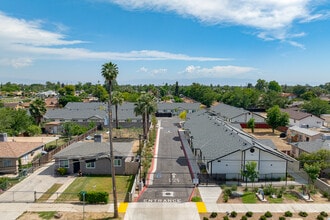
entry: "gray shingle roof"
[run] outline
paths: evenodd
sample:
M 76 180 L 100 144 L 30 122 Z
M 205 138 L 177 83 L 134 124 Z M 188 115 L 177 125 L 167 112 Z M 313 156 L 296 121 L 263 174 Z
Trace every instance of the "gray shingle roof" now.
M 77 159 L 86 158 L 92 158 L 97 157 L 103 155 L 108 155 L 110 154 L 110 150 L 109 143 L 107 142 L 76 142 L 54 155 L 55 158 Z M 133 142 L 114 142 L 113 144 L 114 152 L 114 156 L 122 156 L 124 157 L 133 155 L 131 150 L 133 145 Z
M 69 102 L 64 108 L 60 109 L 48 109 L 44 117 L 46 119 L 50 119 L 54 120 L 58 119 L 69 120 L 84 120 L 89 119 L 95 117 L 101 119 L 107 118 L 107 103 L 97 102 L 84 103 L 82 102 Z M 118 119 L 121 120 L 131 119 L 140 120 L 142 116 L 136 116 L 134 112 L 134 103 L 124 103 L 118 106 Z M 113 120 L 115 116 L 115 106 L 112 106 Z
M 330 140 L 326 140 L 318 139 L 317 140 L 308 142 L 301 142 L 295 143 L 296 146 L 300 149 L 301 149 L 306 152 L 311 153 L 315 152 L 321 149 L 323 149 L 330 150 Z
M 180 109 L 185 110 L 193 110 L 197 111 L 201 109 L 200 108 L 201 103 L 157 103 L 157 108 L 159 111 L 170 110 Z
M 285 155 L 269 146 L 264 144 L 264 141 L 261 142 L 248 134 L 233 126 L 229 123 L 225 122 L 214 116 L 210 116 L 206 111 L 201 111 L 189 115 L 189 119 L 184 124 L 184 129 L 189 129 L 190 133 L 193 137 L 193 148 L 200 148 L 203 154 L 207 160 L 212 160 L 220 158 L 237 151 L 242 151 L 247 150 L 253 147 L 256 147 L 264 151 L 268 152 L 284 159 L 288 159 Z
M 219 105 L 213 106 L 210 109 L 210 110 L 219 116 L 230 119 L 238 116 L 250 112 L 242 108 L 239 108 L 222 103 L 217 104 Z

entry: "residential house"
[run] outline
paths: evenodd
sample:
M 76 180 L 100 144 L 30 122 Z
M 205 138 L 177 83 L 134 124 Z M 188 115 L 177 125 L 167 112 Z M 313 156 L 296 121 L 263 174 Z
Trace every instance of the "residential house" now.
M 241 172 L 244 171 L 247 163 L 253 161 L 257 163 L 257 169 L 260 179 L 269 178 L 277 178 L 286 176 L 287 168 L 287 162 L 293 160 L 278 150 L 274 149 L 274 144 L 270 146 L 237 128 L 230 123 L 217 116 L 214 116 L 212 112 L 202 111 L 189 115 L 189 119 L 184 124 L 184 128 L 189 135 L 192 152 L 196 156 L 198 163 L 202 166 L 204 166 L 208 174 L 212 176 L 223 176 L 220 178 L 231 179 L 240 179 Z
M 318 139 L 308 142 L 302 142 L 292 143 L 292 153 L 295 158 L 299 157 L 301 153 L 312 153 L 322 149 L 329 150 L 330 152 L 330 137 L 329 135 L 325 135 L 321 138 L 323 139 Z
M 172 116 L 178 116 L 182 111 L 186 111 L 188 113 L 193 113 L 200 110 L 201 108 L 201 103 L 178 103 L 160 102 L 162 103 L 157 103 L 157 114 L 161 115 L 165 113 L 166 114 L 168 114 Z
M 306 128 L 302 128 L 298 126 L 294 125 L 296 126 L 289 127 L 287 131 L 287 138 L 288 142 L 306 142 L 313 141 L 319 139 L 321 139 L 323 134 L 322 133 L 315 130 L 308 129 Z
M 106 125 L 108 121 L 107 103 L 99 102 L 92 102 L 88 103 L 80 102 L 69 102 L 64 108 L 58 109 L 48 109 L 45 115 L 44 114 L 44 119 L 49 122 L 52 121 L 64 123 L 65 122 L 74 122 L 86 124 L 92 122 L 98 125 Z M 142 117 L 135 114 L 134 109 L 135 106 L 134 103 L 126 103 L 118 106 L 118 120 L 121 127 L 141 126 Z M 114 123 L 116 119 L 115 110 L 115 106 L 112 106 L 112 123 Z
M 225 121 L 235 124 L 240 124 L 243 128 L 247 127 L 247 122 L 252 118 L 254 118 L 255 122 L 255 127 L 257 128 L 261 128 L 268 127 L 265 117 L 257 113 L 251 112 L 242 108 L 239 108 L 222 103 L 219 103 L 219 104 L 210 108 L 210 112 L 218 117 L 222 118 Z
M 68 174 L 76 174 L 82 171 L 82 174 L 95 175 L 111 175 L 110 152 L 110 147 L 108 142 L 77 142 L 72 144 L 58 153 L 54 155 L 55 161 L 55 169 L 62 167 L 66 168 Z M 139 161 L 133 156 L 132 150 L 133 142 L 113 142 L 113 152 L 115 156 L 114 162 L 115 170 L 116 174 L 121 175 L 136 174 L 138 170 L 139 166 Z
M 312 114 L 300 111 L 298 108 L 289 108 L 287 109 L 281 109 L 282 112 L 285 112 L 289 114 L 289 124 L 290 126 L 294 126 L 295 125 L 299 127 L 310 128 L 314 127 L 319 128 L 323 126 L 325 120 L 316 116 Z
M 7 138 L 6 134 L 1 134 L 0 143 L 0 173 L 12 174 L 16 174 L 19 170 L 19 165 L 25 165 L 32 162 L 33 158 L 39 154 L 43 153 L 44 145 L 55 138 L 33 138 L 23 137 L 25 138 L 13 137 Z

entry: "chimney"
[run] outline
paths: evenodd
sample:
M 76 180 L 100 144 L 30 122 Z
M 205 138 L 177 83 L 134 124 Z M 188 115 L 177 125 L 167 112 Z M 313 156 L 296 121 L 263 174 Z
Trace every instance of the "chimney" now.
M 7 133 L 0 133 L 0 142 L 7 142 Z

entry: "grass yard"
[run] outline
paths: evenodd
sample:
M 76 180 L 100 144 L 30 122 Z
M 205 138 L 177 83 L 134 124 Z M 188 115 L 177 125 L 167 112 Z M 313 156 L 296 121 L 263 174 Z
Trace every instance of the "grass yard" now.
M 46 202 L 60 187 L 64 184 L 55 184 L 45 192 L 37 201 L 38 202 Z
M 106 177 L 102 176 L 92 176 L 90 177 L 82 177 L 76 178 L 76 180 L 58 197 L 57 202 L 74 201 L 79 201 L 78 194 L 79 192 L 84 191 L 88 192 L 92 191 L 109 192 L 109 203 L 113 202 L 112 185 L 112 181 L 111 177 L 107 176 Z M 133 174 L 132 176 L 116 176 L 116 183 L 118 203 L 124 201 L 127 194 L 131 189 L 133 184 L 134 178 Z
M 242 197 L 242 202 L 244 203 L 248 203 L 248 204 L 252 203 L 256 203 L 257 202 L 257 198 L 255 194 L 255 192 L 245 192 Z

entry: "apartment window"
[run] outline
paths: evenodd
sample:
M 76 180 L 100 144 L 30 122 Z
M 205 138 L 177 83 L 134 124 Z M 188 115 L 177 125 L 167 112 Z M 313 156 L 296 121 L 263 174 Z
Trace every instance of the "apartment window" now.
M 114 159 L 114 166 L 117 167 L 121 167 L 122 165 L 122 160 L 120 159 Z
M 67 160 L 60 160 L 60 167 L 69 168 L 69 161 Z
M 89 169 L 94 169 L 95 167 L 95 162 L 93 161 L 94 162 L 90 162 L 86 163 L 86 168 Z

